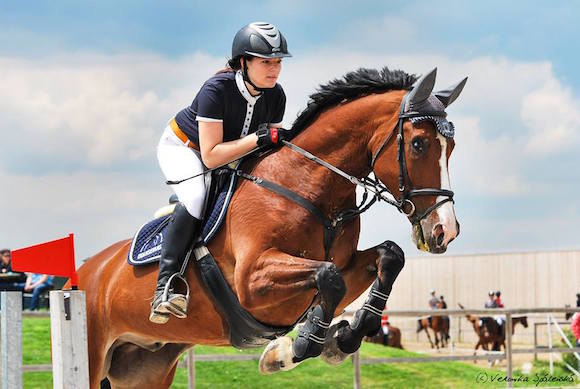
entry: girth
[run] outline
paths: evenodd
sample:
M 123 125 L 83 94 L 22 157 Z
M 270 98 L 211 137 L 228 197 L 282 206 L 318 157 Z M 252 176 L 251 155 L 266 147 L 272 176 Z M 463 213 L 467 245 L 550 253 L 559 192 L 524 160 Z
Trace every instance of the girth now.
M 367 209 L 375 201 L 374 197 L 362 210 L 359 206 L 355 209 L 347 209 L 340 211 L 335 218 L 331 219 L 321 210 L 310 201 L 296 193 L 282 186 L 262 178 L 257 177 L 239 170 L 235 170 L 237 175 L 284 197 L 289 200 L 294 202 L 307 210 L 316 217 L 323 226 L 323 240 L 325 255 L 325 261 L 330 261 L 330 250 L 338 231 L 344 223 L 354 218 Z M 362 202 L 365 203 L 366 195 Z

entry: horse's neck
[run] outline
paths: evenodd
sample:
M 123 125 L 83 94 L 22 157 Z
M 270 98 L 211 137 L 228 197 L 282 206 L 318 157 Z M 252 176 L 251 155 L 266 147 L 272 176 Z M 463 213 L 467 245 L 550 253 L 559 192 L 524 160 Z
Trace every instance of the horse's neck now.
M 386 118 L 396 117 L 397 112 L 392 107 L 398 108 L 396 104 L 388 104 L 385 108 L 384 99 L 379 94 L 361 98 L 345 104 L 334 107 L 324 112 L 306 129 L 293 140 L 295 144 L 350 175 L 360 178 L 367 176 L 370 172 L 370 145 L 374 134 L 380 122 Z M 335 207 L 340 207 L 342 202 L 350 201 L 355 194 L 355 187 L 347 180 L 323 166 L 307 160 L 302 156 L 292 152 L 289 156 L 290 162 L 295 169 L 294 174 L 299 175 L 300 171 L 315 182 L 315 187 L 310 188 L 318 199 L 327 202 L 332 198 Z

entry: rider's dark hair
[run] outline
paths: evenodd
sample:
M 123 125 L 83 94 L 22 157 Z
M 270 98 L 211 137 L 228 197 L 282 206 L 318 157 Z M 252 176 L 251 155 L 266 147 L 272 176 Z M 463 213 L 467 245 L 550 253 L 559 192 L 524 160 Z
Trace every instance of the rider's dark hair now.
M 241 61 L 242 56 L 238 56 L 228 60 L 226 64 L 226 67 L 218 71 L 216 74 L 230 72 L 234 72 L 238 70 L 241 70 Z M 247 54 L 246 59 L 246 60 L 250 60 L 255 57 L 248 55 Z

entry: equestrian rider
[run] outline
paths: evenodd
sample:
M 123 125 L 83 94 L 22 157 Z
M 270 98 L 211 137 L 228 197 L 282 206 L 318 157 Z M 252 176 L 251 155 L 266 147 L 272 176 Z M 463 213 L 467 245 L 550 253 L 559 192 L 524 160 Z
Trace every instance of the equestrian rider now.
M 496 302 L 497 308 L 504 308 L 503 301 L 502 303 L 501 296 L 501 290 L 500 292 L 499 290 L 495 292 L 495 296 L 496 296 L 495 300 Z
M 488 293 L 488 301 L 485 302 L 484 307 L 487 308 L 497 308 L 497 302 L 495 299 L 495 294 L 491 289 Z
M 180 111 L 166 127 L 157 147 L 157 156 L 161 169 L 167 180 L 179 180 L 201 173 L 207 168 L 217 167 L 239 158 L 257 147 L 271 147 L 288 137 L 288 133 L 280 127 L 285 111 L 286 98 L 283 89 L 277 82 L 281 69 L 282 57 L 290 57 L 285 38 L 275 26 L 268 23 L 251 23 L 238 31 L 233 40 L 231 57 L 226 68 L 216 74 L 204 83 L 190 106 Z M 179 200 L 164 234 L 157 284 L 149 318 L 152 322 L 162 324 L 167 322 L 170 314 L 183 319 L 187 316 L 187 297 L 175 291 L 169 285 L 164 293 L 171 276 L 179 272 L 187 251 L 198 237 L 206 192 L 204 176 L 201 175 L 172 186 Z

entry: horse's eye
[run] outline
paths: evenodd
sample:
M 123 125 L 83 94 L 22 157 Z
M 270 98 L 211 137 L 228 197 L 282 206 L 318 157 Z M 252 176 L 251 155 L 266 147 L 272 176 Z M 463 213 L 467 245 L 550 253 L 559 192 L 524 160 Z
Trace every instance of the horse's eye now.
M 423 139 L 419 137 L 416 137 L 412 139 L 411 144 L 414 152 L 418 153 L 416 154 L 421 154 L 425 151 L 426 147 L 426 145 Z

